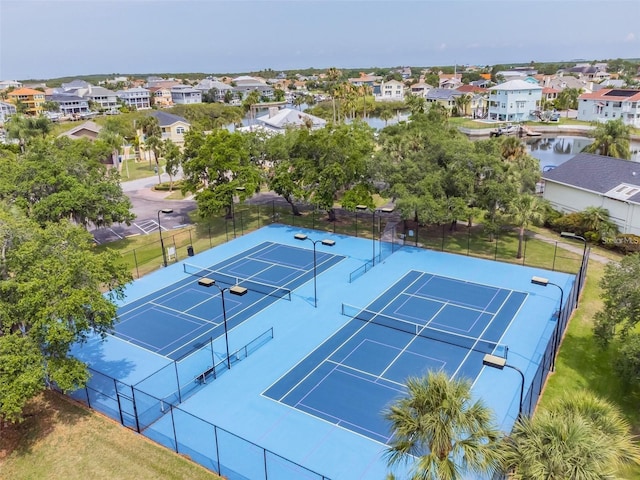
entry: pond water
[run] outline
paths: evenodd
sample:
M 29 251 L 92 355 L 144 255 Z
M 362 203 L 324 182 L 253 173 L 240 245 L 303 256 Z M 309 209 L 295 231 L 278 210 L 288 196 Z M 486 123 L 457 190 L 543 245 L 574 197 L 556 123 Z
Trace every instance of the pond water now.
M 550 137 L 542 136 L 544 137 L 526 138 L 525 141 L 527 150 L 531 155 L 539 160 L 542 171 L 543 170 L 558 166 L 581 152 L 584 148 L 592 143 L 593 139 L 587 137 L 575 136 L 558 136 Z M 640 162 L 640 142 L 631 142 L 632 155 L 631 160 Z

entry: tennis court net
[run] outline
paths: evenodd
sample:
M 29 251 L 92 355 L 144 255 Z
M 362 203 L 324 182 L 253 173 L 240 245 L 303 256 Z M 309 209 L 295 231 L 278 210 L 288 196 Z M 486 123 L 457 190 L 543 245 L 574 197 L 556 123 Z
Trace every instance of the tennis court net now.
M 342 303 L 342 314 L 351 318 L 379 325 L 445 343 L 484 353 L 488 353 L 505 358 L 507 357 L 508 347 L 503 344 L 431 327 L 392 317 L 382 313 L 368 310 Z
M 247 288 L 249 291 L 253 291 L 267 295 L 285 299 L 291 302 L 291 290 L 283 287 L 269 284 L 253 280 L 230 275 L 217 271 L 202 267 L 184 263 L 183 268 L 185 273 L 198 277 L 211 279 L 218 283 L 231 286 L 239 286 Z

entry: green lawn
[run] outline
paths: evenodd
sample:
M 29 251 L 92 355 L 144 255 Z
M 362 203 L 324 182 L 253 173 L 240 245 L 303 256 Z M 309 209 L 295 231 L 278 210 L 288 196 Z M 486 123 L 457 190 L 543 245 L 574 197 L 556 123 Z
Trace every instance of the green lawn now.
M 102 480 L 125 479 L 148 480 L 216 480 L 220 477 L 168 449 L 154 443 L 114 421 L 76 404 L 69 399 L 53 392 L 48 392 L 30 403 L 25 421 L 20 425 L 4 427 L 0 436 L 0 479 L 15 480 Z

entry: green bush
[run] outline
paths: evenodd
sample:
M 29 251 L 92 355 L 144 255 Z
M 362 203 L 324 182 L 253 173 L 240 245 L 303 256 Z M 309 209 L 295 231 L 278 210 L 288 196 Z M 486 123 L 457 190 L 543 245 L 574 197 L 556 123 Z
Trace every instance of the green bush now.
M 182 180 L 176 180 L 178 181 L 174 181 L 172 187 L 170 182 L 165 182 L 158 184 L 154 186 L 154 190 L 159 191 L 165 191 L 174 190 L 172 191 L 180 190 L 182 187 Z

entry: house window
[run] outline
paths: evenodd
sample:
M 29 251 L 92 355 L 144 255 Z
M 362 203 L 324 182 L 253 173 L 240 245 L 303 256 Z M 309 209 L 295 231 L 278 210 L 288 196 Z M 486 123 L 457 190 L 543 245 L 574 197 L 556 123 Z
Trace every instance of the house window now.
M 176 133 L 179 134 L 184 134 L 185 132 L 185 128 L 180 126 L 176 128 Z

